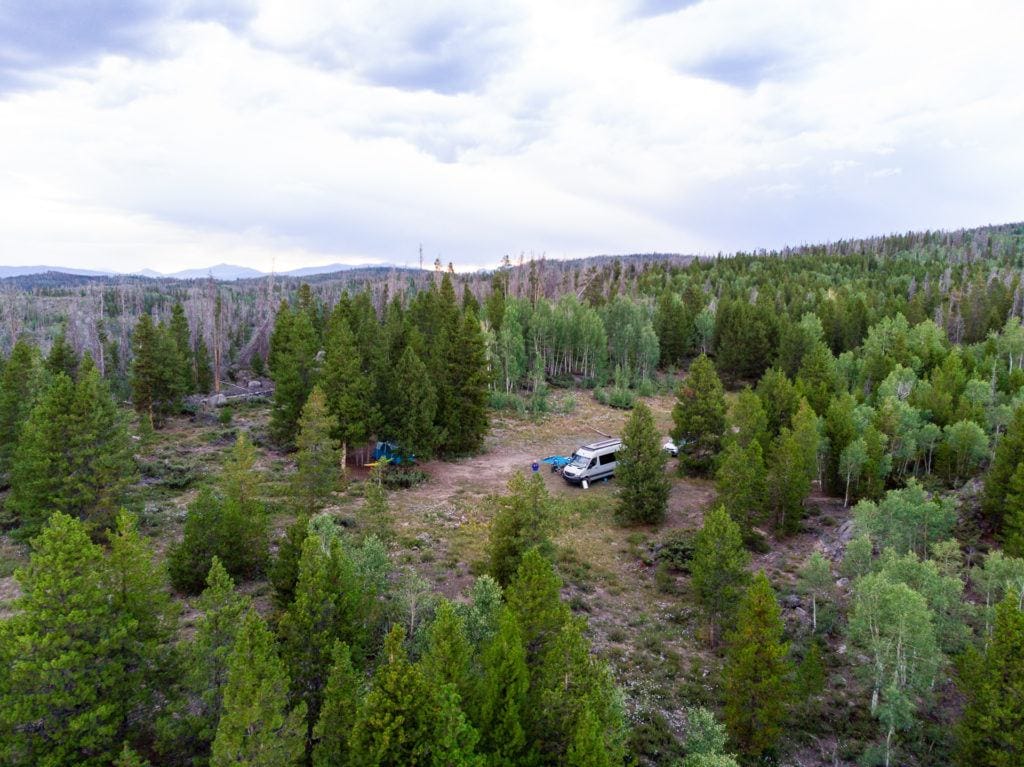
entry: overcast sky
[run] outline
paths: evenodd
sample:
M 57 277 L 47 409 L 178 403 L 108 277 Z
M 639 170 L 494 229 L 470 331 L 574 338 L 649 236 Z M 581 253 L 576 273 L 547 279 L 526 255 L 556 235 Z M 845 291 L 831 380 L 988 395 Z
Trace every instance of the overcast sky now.
M 437 257 L 461 270 L 496 265 L 504 253 L 557 257 L 639 252 L 709 253 L 927 228 L 950 228 L 1024 220 L 1024 2 L 998 1 L 641 0 L 504 2 L 500 0 L 169 0 L 0 0 L 0 265 L 43 264 L 130 271 L 145 267 L 166 271 L 230 262 L 267 270 L 335 262 L 415 264 L 420 243 L 429 264 Z

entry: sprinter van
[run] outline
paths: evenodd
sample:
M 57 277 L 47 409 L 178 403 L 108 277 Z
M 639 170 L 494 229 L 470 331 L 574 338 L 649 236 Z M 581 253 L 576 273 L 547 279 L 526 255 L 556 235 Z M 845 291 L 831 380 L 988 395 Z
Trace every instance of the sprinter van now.
M 597 480 L 609 478 L 614 474 L 617 464 L 617 454 L 623 445 L 620 439 L 608 439 L 580 447 L 573 455 L 570 461 L 563 469 L 562 475 L 565 480 L 573 484 L 591 483 Z

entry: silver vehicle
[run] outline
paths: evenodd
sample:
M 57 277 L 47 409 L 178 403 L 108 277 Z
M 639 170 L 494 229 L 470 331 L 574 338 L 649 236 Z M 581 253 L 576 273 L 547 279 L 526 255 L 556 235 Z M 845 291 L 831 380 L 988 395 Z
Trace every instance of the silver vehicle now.
M 573 455 L 570 461 L 562 471 L 563 478 L 569 483 L 587 485 L 597 480 L 609 478 L 614 474 L 617 464 L 617 452 L 623 447 L 620 439 L 615 438 L 593 443 L 580 447 Z

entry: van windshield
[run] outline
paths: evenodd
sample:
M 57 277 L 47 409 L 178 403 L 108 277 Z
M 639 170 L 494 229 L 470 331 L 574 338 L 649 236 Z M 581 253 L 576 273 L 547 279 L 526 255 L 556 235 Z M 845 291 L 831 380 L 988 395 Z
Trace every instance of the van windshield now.
M 579 469 L 587 468 L 591 460 L 591 456 L 585 456 L 577 453 L 573 455 L 569 465 Z

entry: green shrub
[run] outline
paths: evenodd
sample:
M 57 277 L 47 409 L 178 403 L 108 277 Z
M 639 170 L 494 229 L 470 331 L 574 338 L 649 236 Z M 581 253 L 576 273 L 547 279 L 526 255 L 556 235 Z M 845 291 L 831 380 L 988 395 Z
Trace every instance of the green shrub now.
M 677 572 L 690 573 L 690 563 L 693 557 L 695 549 L 695 533 L 687 530 L 672 530 L 667 533 L 657 550 L 659 565 L 664 565 L 667 569 Z
M 211 490 L 204 490 L 189 506 L 185 523 L 183 540 L 171 548 L 169 556 L 169 572 L 174 588 L 187 593 L 199 593 L 204 587 L 213 556 L 217 556 L 229 574 L 238 579 L 253 577 L 263 572 L 268 558 L 268 525 L 263 509 L 258 504 L 217 497 Z
M 410 488 L 427 481 L 429 477 L 426 473 L 419 469 L 404 467 L 392 466 L 388 466 L 382 477 L 382 482 L 385 487 L 389 489 L 405 489 Z

